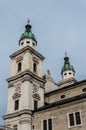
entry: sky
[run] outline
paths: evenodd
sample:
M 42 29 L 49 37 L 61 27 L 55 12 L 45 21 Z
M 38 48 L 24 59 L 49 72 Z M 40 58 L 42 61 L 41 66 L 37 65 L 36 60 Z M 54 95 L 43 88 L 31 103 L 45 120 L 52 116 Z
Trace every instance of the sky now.
M 53 78 L 57 83 L 62 80 L 61 74 L 61 69 L 64 63 L 64 54 L 66 50 L 70 59 L 70 63 L 73 65 L 76 72 L 76 78 L 78 81 L 86 79 L 86 0 L 5 0 L 0 0 L 0 46 L 1 44 L 0 51 L 0 125 L 4 124 L 2 117 L 6 112 L 7 110 L 7 103 L 8 85 L 6 81 L 6 79 L 10 77 L 11 64 L 11 60 L 9 57 L 12 53 L 17 51 L 19 48 L 18 42 L 21 35 L 24 31 L 25 30 L 25 26 L 29 17 L 30 21 L 30 22 L 32 26 L 32 31 L 35 35 L 38 43 L 37 44 L 37 49 L 41 54 L 45 56 L 45 59 L 43 65 L 43 74 L 47 73 L 47 69 L 49 69 Z

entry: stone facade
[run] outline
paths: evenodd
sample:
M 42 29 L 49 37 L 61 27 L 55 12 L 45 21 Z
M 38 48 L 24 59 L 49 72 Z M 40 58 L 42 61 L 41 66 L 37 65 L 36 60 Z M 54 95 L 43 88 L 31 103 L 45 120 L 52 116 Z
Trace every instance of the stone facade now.
M 49 108 L 42 110 L 38 111 L 34 113 L 33 124 L 35 128 L 35 130 L 43 130 L 43 120 L 46 120 L 51 118 L 53 123 L 52 125 L 52 129 L 55 130 L 69 130 L 70 128 L 68 121 L 68 114 L 74 112 L 80 111 L 81 113 L 81 125 L 77 126 L 71 127 L 71 129 L 76 130 L 85 130 L 86 128 L 86 99 L 81 99 L 83 100 L 76 101 L 74 102 L 61 105 L 56 105 L 55 107 Z
M 68 99 L 68 98 L 80 95 L 84 93 L 83 90 L 85 87 L 86 89 L 86 82 L 81 82 L 83 83 L 76 83 L 72 85 L 64 87 L 65 88 L 60 88 L 56 90 L 45 94 L 45 102 L 49 103 L 53 103 L 61 100 Z M 63 99 L 62 97 L 61 99 L 62 95 L 64 95 Z
M 44 58 L 45 57 L 36 50 L 37 43 L 36 39 L 34 35 L 31 31 L 31 25 L 27 24 L 29 25 L 25 25 L 26 29 L 25 33 L 23 33 L 21 38 L 19 41 L 20 50 L 19 50 L 11 55 L 10 57 L 12 61 L 11 70 L 11 76 L 7 79 L 8 85 L 8 100 L 7 113 L 2 117 L 5 121 L 5 126 L 0 128 L 4 130 L 8 128 L 9 128 L 13 130 L 61 130 L 70 130 L 68 129 L 77 130 L 86 130 L 86 80 L 85 80 L 78 82 L 75 78 L 75 71 L 72 65 L 70 64 L 69 59 L 67 56 L 63 59 L 65 60 L 64 65 L 61 72 L 62 76 L 62 81 L 56 84 L 52 77 L 49 70 L 47 71 L 47 75 L 43 75 L 42 69 L 42 65 Z

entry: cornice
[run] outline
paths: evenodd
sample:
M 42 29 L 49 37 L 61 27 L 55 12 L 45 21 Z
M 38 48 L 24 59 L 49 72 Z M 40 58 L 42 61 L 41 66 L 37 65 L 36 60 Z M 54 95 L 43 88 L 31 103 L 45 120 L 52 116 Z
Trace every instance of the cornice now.
M 76 88 L 83 85 L 86 85 L 86 80 L 81 80 L 83 81 L 80 81 L 70 85 L 62 87 L 50 92 L 46 93 L 45 92 L 45 97 L 56 94 L 57 93 L 61 92 L 72 89 Z
M 60 108 L 61 106 L 63 106 L 63 105 L 71 104 L 76 102 L 76 103 L 81 103 L 82 101 L 85 101 L 86 102 L 86 93 L 77 96 L 71 97 L 67 99 L 64 99 L 65 100 L 58 101 L 50 104 L 43 106 L 44 107 L 38 108 L 38 109 L 33 111 L 33 112 L 39 112 L 39 111 L 46 110 L 50 108 L 54 108 L 54 107 Z M 81 101 L 81 102 L 80 101 Z
M 27 46 L 17 51 L 11 55 L 10 54 L 10 58 L 13 58 L 24 52 L 28 51 L 28 49 L 31 53 L 35 54 L 35 55 L 43 60 L 45 59 L 45 57 L 37 51 L 29 46 Z
M 69 78 L 69 79 L 63 80 L 57 84 L 59 87 L 69 86 L 69 85 L 74 84 L 78 81 L 75 78 Z M 64 86 L 61 86 L 61 85 L 64 85 Z M 68 84 L 67 83 L 68 83 Z M 66 84 L 67 84 L 67 85 Z
M 9 82 L 9 87 L 12 87 L 13 85 L 13 81 L 18 80 L 21 78 L 23 78 L 21 80 L 22 82 L 29 81 L 32 83 L 35 79 L 36 80 L 42 83 L 43 86 L 45 84 L 45 80 L 32 72 L 28 70 L 25 71 L 20 73 L 7 79 L 8 84 Z
M 5 120 L 11 118 L 17 117 L 22 115 L 25 114 L 32 115 L 32 111 L 28 109 L 24 109 L 24 110 L 14 112 L 14 113 L 7 114 L 3 116 L 4 121 Z

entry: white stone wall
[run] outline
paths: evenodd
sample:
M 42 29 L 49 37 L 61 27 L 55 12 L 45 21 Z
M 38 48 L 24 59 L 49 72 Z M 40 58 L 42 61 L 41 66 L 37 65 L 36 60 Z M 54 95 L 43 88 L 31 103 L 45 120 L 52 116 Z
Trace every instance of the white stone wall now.
M 15 99 L 16 101 L 18 99 L 19 101 L 19 108 L 20 109 L 16 110 L 17 111 L 25 109 L 32 109 L 32 86 L 33 86 L 30 82 L 26 81 L 22 83 L 21 84 L 20 88 L 21 86 L 21 93 L 20 91 L 21 96 L 18 98 L 14 99 L 13 100 L 13 96 L 16 92 L 15 93 L 15 88 L 16 84 L 13 85 L 15 86 L 10 87 L 8 90 L 8 104 L 7 113 L 11 113 L 15 112 L 14 107 L 15 103 Z M 17 84 L 19 84 L 18 82 Z
M 24 39 L 20 41 L 20 49 L 24 48 L 25 46 L 29 46 L 35 49 L 36 47 L 36 42 L 31 39 L 27 38 L 24 38 Z M 30 43 L 27 43 L 28 42 Z
M 30 69 L 30 56 L 31 58 L 30 53 L 27 53 L 27 52 L 23 55 L 22 66 L 22 71 L 24 71 Z
M 8 100 L 7 113 L 10 113 L 14 112 L 14 102 L 12 98 L 12 97 L 14 93 L 14 87 L 10 87 L 8 90 Z
M 42 61 L 40 60 L 39 59 L 38 70 L 38 76 L 41 77 L 43 76 L 43 70 L 41 69 L 43 69 L 42 65 Z
M 38 103 L 38 107 L 42 107 L 44 104 L 44 89 L 43 88 L 39 88 L 39 91 L 38 92 L 40 96 L 40 99 Z
M 11 76 L 15 76 L 17 72 L 17 64 L 15 59 L 13 57 L 11 65 Z
M 31 130 L 31 126 L 32 128 L 31 123 L 25 122 L 21 123 L 21 125 L 20 130 Z
M 36 56 L 32 54 L 28 51 L 24 53 L 20 55 L 19 55 L 12 59 L 11 72 L 11 76 L 14 76 L 21 72 L 28 70 L 32 72 L 33 72 L 33 65 L 34 61 L 33 59 L 35 56 L 38 60 L 37 67 L 37 73 L 36 74 L 40 77 L 42 77 L 43 73 L 42 75 L 42 63 L 41 59 Z M 21 62 L 22 66 L 21 70 L 22 71 L 18 72 L 18 63 Z M 21 55 L 23 59 L 22 60 L 18 62 L 16 61 L 18 57 L 20 57 Z
M 48 78 L 46 78 L 47 83 L 46 81 L 45 86 L 45 93 L 55 90 L 55 85 L 54 81 Z
M 23 83 L 22 82 L 21 89 L 21 96 L 20 105 L 20 109 L 30 109 L 31 111 L 32 107 L 32 84 L 30 82 L 26 81 Z
M 13 80 L 12 83 L 9 78 L 9 84 L 12 84 L 10 83 L 14 84 L 11 86 L 9 85 L 8 92 L 8 103 L 7 114 L 12 114 L 14 115 L 16 111 L 18 113 L 22 111 L 20 110 L 25 110 L 25 109 L 29 110 L 33 110 L 34 108 L 34 100 L 35 100 L 33 96 L 33 86 L 35 83 L 38 87 L 37 95 L 38 94 L 40 98 L 41 99 L 37 99 L 38 101 L 38 107 L 40 107 L 44 105 L 44 87 L 42 82 L 41 84 L 40 78 L 42 78 L 42 62 L 43 62 L 41 57 L 39 53 L 35 52 L 36 53 L 32 53 L 29 49 L 25 51 L 18 54 L 18 52 L 16 52 L 12 58 L 11 73 L 11 77 L 15 76 L 15 77 L 19 74 L 26 71 L 27 70 L 33 73 L 34 76 L 36 75 L 38 79 L 38 80 L 34 77 L 33 77 L 32 81 L 29 81 L 29 75 L 23 75 L 25 76 L 18 78 L 20 79 Z M 18 130 L 31 130 L 31 123 L 32 125 L 31 118 L 32 118 L 30 114 L 21 114 L 21 115 L 11 118 L 6 119 L 5 122 L 6 125 L 10 125 L 12 129 L 13 127 L 13 125 L 18 125 Z M 36 45 L 36 44 L 33 40 L 29 39 L 25 39 L 20 42 L 20 49 L 21 49 L 26 46 L 28 46 L 28 45 L 34 49 L 35 49 Z M 18 98 L 19 102 L 19 108 L 18 110 L 14 110 L 15 102 Z M 36 62 L 37 66 L 37 72 L 34 72 L 33 69 L 33 64 Z M 16 92 L 16 90 L 15 89 L 18 84 L 20 85 L 20 92 Z M 16 93 L 19 93 L 20 95 L 20 96 L 13 99 L 13 95 Z M 20 63 L 21 62 L 21 70 L 22 71 L 18 72 L 18 63 Z M 27 43 L 28 40 L 31 43 Z M 37 61 L 35 61 L 36 59 Z M 42 87 L 41 85 L 42 83 Z
M 40 87 L 40 83 L 36 81 L 33 81 L 32 94 L 32 95 L 37 94 L 39 95 L 40 99 L 34 98 L 33 96 L 32 101 L 32 110 L 34 110 L 34 100 L 38 101 L 38 108 L 44 105 L 44 89 L 41 85 Z M 35 90 L 34 92 L 34 88 L 35 86 Z
M 73 71 L 69 70 L 65 71 L 64 71 L 62 75 L 63 79 L 63 80 L 71 78 L 75 78 L 75 73 Z
M 18 126 L 18 130 L 31 130 L 31 115 L 26 114 L 28 115 L 25 114 L 23 115 L 12 118 L 8 119 L 5 121 L 5 125 L 10 126 L 8 127 L 13 128 L 14 125 L 17 125 Z
M 35 113 L 34 112 L 34 117 L 32 122 L 33 126 L 34 124 L 35 130 L 42 130 L 43 128 L 43 120 L 45 120 L 52 119 L 53 123 L 52 124 L 52 130 L 86 130 L 86 104 L 85 100 L 82 101 L 81 99 L 81 101 L 70 103 L 63 105 L 54 107 L 40 111 L 39 111 Z M 81 111 L 81 118 L 82 124 L 80 125 L 74 126 L 70 128 L 69 129 L 68 119 L 68 115 L 67 117 L 68 113 L 78 112 L 76 111 Z

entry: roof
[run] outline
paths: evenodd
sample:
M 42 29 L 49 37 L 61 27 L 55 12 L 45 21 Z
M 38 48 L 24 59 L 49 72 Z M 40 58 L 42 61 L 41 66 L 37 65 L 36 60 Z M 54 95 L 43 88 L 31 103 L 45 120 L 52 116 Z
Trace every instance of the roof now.
M 29 38 L 33 40 L 37 43 L 36 37 L 35 36 L 32 32 L 31 29 L 32 27 L 29 23 L 28 21 L 28 24 L 24 27 L 26 28 L 24 33 L 22 33 L 21 37 L 20 35 L 20 40 L 19 41 L 23 40 L 25 38 Z
M 82 94 L 77 96 L 71 97 L 70 98 L 59 101 L 58 101 L 54 103 L 48 104 L 40 108 L 38 108 L 38 109 L 33 111 L 33 112 L 37 112 L 50 108 L 56 107 L 57 106 L 58 107 L 62 105 L 70 103 L 84 99 L 86 99 L 86 93 Z
M 53 91 L 46 93 L 45 92 L 45 96 L 50 96 L 48 95 L 54 94 L 58 92 L 62 91 L 73 88 L 77 87 L 79 85 L 86 83 L 86 80 L 81 80 L 83 81 L 79 81 L 75 83 L 68 86 L 63 87 L 56 89 Z
M 73 65 L 71 65 L 69 61 L 69 57 L 66 56 L 64 59 L 64 64 L 61 71 L 61 75 L 64 71 L 70 70 L 74 72 L 75 72 Z

